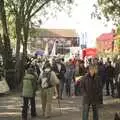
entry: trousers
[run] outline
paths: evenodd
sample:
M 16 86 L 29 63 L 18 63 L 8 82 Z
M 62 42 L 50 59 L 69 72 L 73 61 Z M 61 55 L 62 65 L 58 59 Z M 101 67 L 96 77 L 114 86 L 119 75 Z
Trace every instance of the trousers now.
M 42 107 L 43 115 L 47 117 L 47 116 L 51 116 L 52 108 L 52 99 L 54 92 L 54 88 L 49 88 L 47 89 L 42 89 L 41 92 L 41 97 Z
M 36 108 L 35 101 L 35 97 L 29 97 L 31 98 L 27 97 L 23 97 L 23 103 L 22 114 L 22 118 L 23 118 L 27 119 L 28 107 L 29 109 L 28 105 L 30 101 L 31 109 L 31 115 L 32 117 L 36 116 Z
M 91 104 L 85 104 L 84 103 L 83 108 L 82 120 L 88 120 L 89 116 L 89 109 Z M 93 116 L 93 120 L 98 120 L 98 109 L 96 104 L 92 104 Z

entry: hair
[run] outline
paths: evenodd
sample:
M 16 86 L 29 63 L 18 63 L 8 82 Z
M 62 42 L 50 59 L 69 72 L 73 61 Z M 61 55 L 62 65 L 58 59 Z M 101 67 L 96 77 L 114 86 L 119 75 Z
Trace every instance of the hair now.
M 91 64 L 88 66 L 88 69 L 91 69 L 96 68 L 97 70 L 97 65 Z

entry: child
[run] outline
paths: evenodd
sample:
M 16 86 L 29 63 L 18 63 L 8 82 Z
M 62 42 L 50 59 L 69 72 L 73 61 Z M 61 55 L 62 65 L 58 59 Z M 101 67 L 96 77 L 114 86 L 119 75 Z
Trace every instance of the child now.
M 34 71 L 33 67 L 30 67 L 28 68 L 23 80 L 23 93 L 22 91 L 23 99 L 23 103 L 22 116 L 23 120 L 27 120 L 28 105 L 30 101 L 31 109 L 31 116 L 34 117 L 36 116 L 36 112 L 35 99 L 35 95 L 37 88 L 37 77 L 34 73 Z

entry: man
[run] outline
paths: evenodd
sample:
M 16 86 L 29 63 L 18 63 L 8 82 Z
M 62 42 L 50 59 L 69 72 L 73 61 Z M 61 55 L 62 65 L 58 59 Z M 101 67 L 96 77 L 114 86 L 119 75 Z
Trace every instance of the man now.
M 73 65 L 70 59 L 68 63 L 67 61 L 66 68 L 65 78 L 66 86 L 66 93 L 69 98 L 71 95 L 71 86 L 73 78 L 74 72 L 73 67 Z
M 41 84 L 41 97 L 42 107 L 43 115 L 46 119 L 47 118 L 51 117 L 52 107 L 52 99 L 54 92 L 54 86 L 55 88 L 56 84 L 59 84 L 59 81 L 55 73 L 51 68 L 51 66 L 49 62 L 46 62 L 44 66 L 43 72 L 42 74 L 39 78 L 39 80 Z
M 88 74 L 87 74 L 82 78 L 81 83 L 81 87 L 83 98 L 83 113 L 82 120 L 88 120 L 88 117 L 90 105 L 92 105 L 93 113 L 93 120 L 98 120 L 98 108 L 97 106 L 100 102 L 99 98 L 99 94 L 101 94 L 101 91 L 102 87 L 100 78 L 97 74 L 97 67 L 94 65 L 89 65 L 88 70 Z
M 107 91 L 106 95 L 109 96 L 110 95 L 109 88 L 109 83 L 111 87 L 111 96 L 114 96 L 114 88 L 113 79 L 115 76 L 115 70 L 113 66 L 112 67 L 110 60 L 107 64 L 106 71 L 106 78 L 107 76 L 106 81 L 106 93 Z
M 60 81 L 60 85 L 58 89 L 59 89 L 58 96 L 59 94 L 59 99 L 62 99 L 63 90 L 64 90 L 65 76 L 66 68 L 64 64 L 62 63 L 60 59 L 58 59 L 57 62 L 57 66 L 59 73 L 58 75 L 57 75 Z

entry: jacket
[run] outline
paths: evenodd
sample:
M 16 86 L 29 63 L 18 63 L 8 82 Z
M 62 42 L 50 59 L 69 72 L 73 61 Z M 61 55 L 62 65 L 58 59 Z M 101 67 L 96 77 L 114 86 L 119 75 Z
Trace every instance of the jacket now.
M 25 77 L 24 75 L 23 84 L 23 89 L 22 93 L 23 97 L 34 97 L 37 89 L 37 77 L 35 75 L 26 73 Z
M 83 104 L 99 104 L 100 102 L 100 98 L 102 87 L 101 79 L 100 78 L 97 74 L 92 77 L 91 78 L 90 74 L 86 74 L 81 80 L 81 87 L 83 98 Z
M 66 68 L 65 79 L 70 80 L 74 79 L 73 78 L 74 72 L 73 65 L 66 65 Z

